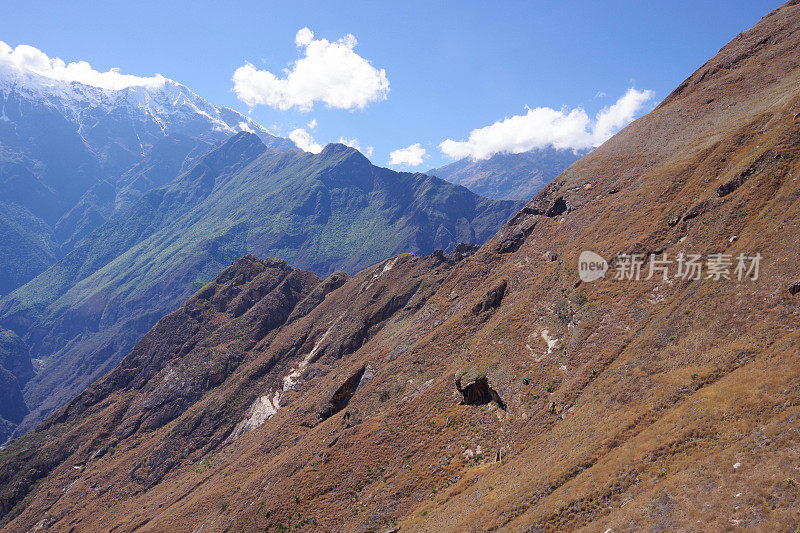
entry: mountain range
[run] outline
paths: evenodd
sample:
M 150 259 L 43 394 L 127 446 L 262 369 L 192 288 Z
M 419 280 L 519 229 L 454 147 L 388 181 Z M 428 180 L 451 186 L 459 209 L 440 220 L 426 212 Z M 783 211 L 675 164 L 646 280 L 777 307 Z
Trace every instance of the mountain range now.
M 590 150 L 557 149 L 552 147 L 546 147 L 519 153 L 497 153 L 486 159 L 478 159 L 464 158 L 439 168 L 431 169 L 426 173 L 466 187 L 477 194 L 491 198 L 520 200 L 527 201 L 542 189 L 553 179 L 580 158 L 587 154 Z
M 210 105 L 183 86 L 168 80 L 155 87 L 135 87 L 114 91 L 21 74 L 5 83 L 2 142 L 16 171 L 0 167 L 0 178 L 8 193 L 0 204 L 11 215 L 5 230 L 16 237 L 3 242 L 0 257 L 9 263 L 2 277 L 7 294 L 0 299 L 0 324 L 21 341 L 39 366 L 35 376 L 15 375 L 18 387 L 5 375 L 3 389 L 14 390 L 15 404 L 24 392 L 26 419 L 6 418 L 1 441 L 15 424 L 19 435 L 115 366 L 145 332 L 234 259 L 248 253 L 279 257 L 325 276 L 338 269 L 352 274 L 388 256 L 404 252 L 430 253 L 437 249 L 449 250 L 461 241 L 483 243 L 522 205 L 516 202 L 488 200 L 437 178 L 377 168 L 355 149 L 333 143 L 316 156 L 296 149 L 291 141 L 277 138 L 239 113 Z M 43 257 L 38 263 L 17 252 Z
M 246 255 L 235 260 L 173 312 L 162 318 L 117 365 L 33 430 L 0 450 L 0 512 L 5 530 L 226 531 L 473 531 L 784 530 L 794 528 L 798 514 L 796 430 L 800 409 L 800 274 L 800 55 L 800 1 L 791 0 L 727 44 L 656 107 L 556 177 L 480 247 L 456 246 L 450 253 L 398 254 L 350 275 L 336 272 L 324 278 L 281 261 Z M 584 280 L 577 267 L 585 251 L 599 256 L 606 276 Z M 330 145 L 319 157 L 353 165 L 365 164 L 354 154 Z M 678 273 L 678 257 L 702 256 L 700 278 Z M 624 266 L 633 256 L 643 262 L 640 278 Z M 760 270 L 736 271 L 738 259 Z M 315 156 L 259 155 L 277 160 Z M 233 145 L 252 146 L 244 134 Z
M 359 152 L 341 145 L 330 145 L 318 156 L 299 151 L 291 140 L 278 138 L 239 112 L 210 104 L 179 83 L 162 77 L 155 83 L 114 90 L 55 80 L 6 66 L 0 68 L 0 232 L 5 237 L 0 243 L 0 319 L 3 335 L 15 342 L 0 346 L 1 392 L 9 398 L 7 415 L 0 413 L 0 441 L 25 431 L 111 368 L 160 317 L 172 310 L 232 260 L 248 252 L 278 256 L 326 276 L 337 268 L 351 273 L 399 252 L 429 253 L 438 248 L 450 249 L 459 242 L 485 242 L 515 211 L 520 204 L 487 200 L 436 178 L 394 172 L 372 166 Z M 37 372 L 12 371 L 12 357 L 17 368 L 37 368 Z
M 150 188 L 166 183 L 213 146 L 239 131 L 255 131 L 268 146 L 284 150 L 296 148 L 292 142 L 272 135 L 250 119 L 233 110 L 212 105 L 181 84 L 164 78 L 161 83 L 114 90 L 52 79 L 3 64 L 0 68 L 0 237 L 0 295 L 5 294 L 36 276 L 68 252 L 95 228 L 126 207 Z

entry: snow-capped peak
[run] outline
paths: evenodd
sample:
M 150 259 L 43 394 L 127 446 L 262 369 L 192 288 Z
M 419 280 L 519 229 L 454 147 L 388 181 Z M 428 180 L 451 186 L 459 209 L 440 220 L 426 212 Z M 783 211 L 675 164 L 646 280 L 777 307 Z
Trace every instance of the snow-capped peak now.
M 7 107 L 16 107 L 21 114 L 25 108 L 43 107 L 61 115 L 74 124 L 78 132 L 84 132 L 96 126 L 101 117 L 117 117 L 130 122 L 143 140 L 150 133 L 163 135 L 180 134 L 218 140 L 241 131 L 256 133 L 268 144 L 291 149 L 290 141 L 279 139 L 248 117 L 234 110 L 213 105 L 180 83 L 161 76 L 158 83 L 135 85 L 114 89 L 89 85 L 75 81 L 60 80 L 38 74 L 0 61 L 0 114 L 5 122 L 14 122 L 13 113 L 7 111 Z M 29 103 L 19 108 L 20 102 Z

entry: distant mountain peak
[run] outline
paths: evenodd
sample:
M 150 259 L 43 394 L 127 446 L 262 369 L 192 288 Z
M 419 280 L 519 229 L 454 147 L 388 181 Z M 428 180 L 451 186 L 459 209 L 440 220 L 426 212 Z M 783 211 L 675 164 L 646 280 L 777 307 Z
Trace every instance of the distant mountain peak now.
M 320 155 L 327 156 L 334 156 L 342 154 L 358 154 L 364 157 L 362 153 L 355 148 L 341 143 L 328 143 L 323 149 L 320 153 Z
M 251 132 L 245 131 L 240 131 L 240 132 L 226 140 L 221 146 L 241 146 L 264 147 L 266 146 L 259 136 Z
M 367 157 L 355 148 L 341 143 L 328 143 L 317 156 L 335 165 L 339 165 L 346 164 L 361 168 L 369 167 L 373 166 Z
M 427 173 L 457 184 L 465 186 L 476 193 L 490 198 L 501 199 L 529 200 L 549 182 L 573 163 L 588 153 L 588 150 L 557 149 L 550 146 L 519 153 L 498 153 L 486 159 L 464 158 L 439 168 L 432 169 Z
M 225 141 L 205 155 L 201 161 L 219 173 L 224 168 L 236 167 L 240 168 L 251 162 L 268 149 L 262 140 L 255 134 L 243 131 L 238 133 Z

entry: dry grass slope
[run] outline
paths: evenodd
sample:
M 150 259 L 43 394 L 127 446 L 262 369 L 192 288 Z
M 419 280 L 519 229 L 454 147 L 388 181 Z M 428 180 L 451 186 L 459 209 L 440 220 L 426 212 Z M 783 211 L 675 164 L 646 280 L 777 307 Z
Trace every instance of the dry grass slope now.
M 800 465 L 797 460 L 800 401 L 800 299 L 788 289 L 800 276 L 800 4 L 786 3 L 724 48 L 653 111 L 570 168 L 526 206 L 495 238 L 469 257 L 399 256 L 363 271 L 304 305 L 319 283 L 280 267 L 282 274 L 307 280 L 266 315 L 259 305 L 278 293 L 239 277 L 229 291 L 243 302 L 234 313 L 221 285 L 199 293 L 181 310 L 210 331 L 193 342 L 165 337 L 171 318 L 164 319 L 128 357 L 156 361 L 151 376 L 135 386 L 104 378 L 36 432 L 0 451 L 0 492 L 9 531 L 26 531 L 38 523 L 66 530 L 159 531 L 380 531 L 737 530 L 785 531 L 800 526 Z M 579 282 L 575 267 L 579 253 L 588 248 L 608 257 L 618 253 L 762 253 L 759 280 L 721 282 L 668 280 Z M 174 381 L 194 379 L 198 362 L 225 362 L 223 377 L 211 385 L 195 378 L 196 396 L 172 409 L 147 410 L 152 390 Z M 274 399 L 278 390 L 277 412 L 237 438 L 228 438 L 236 423 L 253 417 L 256 398 Z M 464 404 L 454 381 L 483 379 L 502 400 Z M 77 444 L 34 484 L 23 477 L 69 441 Z M 328 417 L 320 416 L 339 390 L 355 390 L 346 406 Z M 138 412 L 163 417 L 156 423 L 142 424 Z M 288 308 L 305 310 L 294 321 Z

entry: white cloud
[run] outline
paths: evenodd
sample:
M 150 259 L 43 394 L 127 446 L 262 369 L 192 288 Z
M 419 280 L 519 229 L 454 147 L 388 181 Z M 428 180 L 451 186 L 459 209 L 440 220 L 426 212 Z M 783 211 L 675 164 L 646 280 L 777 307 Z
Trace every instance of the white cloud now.
M 309 132 L 301 128 L 297 128 L 289 134 L 289 138 L 302 150 L 312 153 L 317 154 L 321 152 L 323 148 L 323 146 L 317 143 Z
M 310 111 L 316 102 L 321 102 L 332 108 L 345 109 L 362 109 L 370 103 L 386 99 L 389 89 L 389 83 L 384 69 L 378 70 L 365 59 L 353 51 L 357 43 L 354 36 L 349 34 L 335 42 L 330 42 L 326 39 L 314 39 L 313 32 L 306 27 L 298 31 L 295 39 L 297 46 L 304 49 L 305 55 L 285 69 L 285 78 L 280 78 L 268 70 L 259 70 L 249 62 L 235 70 L 232 80 L 237 97 L 251 107 L 260 104 L 268 105 L 281 110 L 287 110 L 295 107 L 302 111 Z
M 307 123 L 307 127 L 310 129 L 312 129 L 316 128 L 318 124 L 316 120 L 317 119 L 312 119 L 311 121 Z
M 602 109 L 598 114 L 593 129 L 594 145 L 598 146 L 607 140 L 628 124 L 633 121 L 637 113 L 644 105 L 648 101 L 654 97 L 654 92 L 649 90 L 639 91 L 631 87 L 616 103 L 609 107 Z
M 313 40 L 314 34 L 309 28 L 305 27 L 297 32 L 295 40 L 297 47 L 308 46 Z
M 390 165 L 394 165 L 417 166 L 423 163 L 423 159 L 426 155 L 426 150 L 418 143 L 408 146 L 408 147 L 392 151 L 390 154 Z
M 485 127 L 473 130 L 466 141 L 445 140 L 439 145 L 442 152 L 448 156 L 455 159 L 470 157 L 474 159 L 486 159 L 497 153 L 518 153 L 549 146 L 562 149 L 582 149 L 599 146 L 624 126 L 631 122 L 647 101 L 653 98 L 654 93 L 648 90 L 640 91 L 632 88 L 613 105 L 602 109 L 592 122 L 583 108 L 554 110 L 546 107 L 528 108 L 526 114 L 513 116 Z
M 591 145 L 591 135 L 587 130 L 590 120 L 583 109 L 565 110 L 556 111 L 550 108 L 527 109 L 526 115 L 516 115 L 480 129 L 476 129 L 471 132 L 467 141 L 460 142 L 448 139 L 439 144 L 440 148 L 443 153 L 453 158 L 471 157 L 475 159 L 486 159 L 499 152 L 520 153 L 539 147 L 551 145 L 557 148 L 582 148 Z
M 0 41 L 0 65 L 9 66 L 21 71 L 33 73 L 56 80 L 71 82 L 75 82 L 111 90 L 118 90 L 133 86 L 142 86 L 153 87 L 162 85 L 167 80 L 163 76 L 143 77 L 125 74 L 121 74 L 117 68 L 113 68 L 105 72 L 94 70 L 89 63 L 82 61 L 67 63 L 59 58 L 51 58 L 37 48 L 27 45 L 19 45 L 13 48 L 4 42 Z
M 372 156 L 374 149 L 375 148 L 371 146 L 361 147 L 360 142 L 356 137 L 352 139 L 344 137 L 340 137 L 338 142 L 347 146 L 354 148 L 362 153 L 368 157 Z

